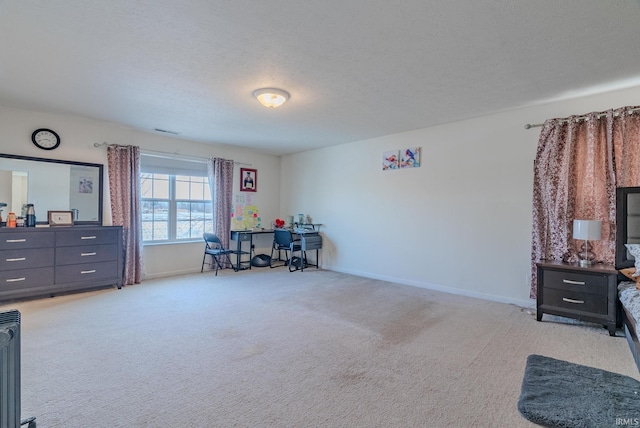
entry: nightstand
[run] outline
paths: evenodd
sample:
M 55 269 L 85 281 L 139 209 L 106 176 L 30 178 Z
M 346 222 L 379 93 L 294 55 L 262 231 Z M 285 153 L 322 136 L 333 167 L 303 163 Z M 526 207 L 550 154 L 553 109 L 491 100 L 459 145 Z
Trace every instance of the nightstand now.
M 562 316 L 585 321 L 601 324 L 607 328 L 611 336 L 615 335 L 617 320 L 617 271 L 612 265 L 598 264 L 587 267 L 581 267 L 576 264 L 557 262 L 539 262 L 537 266 L 537 320 L 541 321 L 544 313 Z

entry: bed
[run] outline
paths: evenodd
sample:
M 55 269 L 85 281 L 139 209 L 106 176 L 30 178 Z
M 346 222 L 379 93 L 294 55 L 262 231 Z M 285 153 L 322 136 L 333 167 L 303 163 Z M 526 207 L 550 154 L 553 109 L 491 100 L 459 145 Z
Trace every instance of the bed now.
M 635 259 L 624 244 L 640 244 L 640 187 L 621 187 L 616 190 L 616 248 L 615 265 L 616 269 L 621 270 L 635 267 Z M 618 313 L 621 320 L 628 343 L 637 366 L 640 371 L 640 341 L 638 335 L 638 327 L 640 327 L 640 291 L 636 286 L 636 282 L 631 281 L 625 276 L 620 274 L 618 288 Z

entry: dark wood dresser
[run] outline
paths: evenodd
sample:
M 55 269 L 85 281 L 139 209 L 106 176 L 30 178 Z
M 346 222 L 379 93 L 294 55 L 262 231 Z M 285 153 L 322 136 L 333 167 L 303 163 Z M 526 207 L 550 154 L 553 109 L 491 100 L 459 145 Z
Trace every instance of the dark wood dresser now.
M 74 227 L 26 228 L 0 228 L 0 301 L 53 295 L 116 285 L 119 289 L 122 284 L 122 228 L 118 226 L 72 226 Z
M 607 328 L 611 336 L 615 335 L 617 320 L 617 271 L 612 265 L 598 264 L 588 267 L 581 267 L 576 264 L 557 262 L 542 262 L 537 264 L 537 320 L 541 321 L 544 313 L 557 315 L 601 324 Z

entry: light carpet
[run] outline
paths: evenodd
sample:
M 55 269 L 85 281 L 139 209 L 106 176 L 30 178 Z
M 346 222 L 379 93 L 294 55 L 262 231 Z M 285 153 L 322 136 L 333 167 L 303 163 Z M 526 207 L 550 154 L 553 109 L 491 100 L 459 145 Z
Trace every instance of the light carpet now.
M 465 426 L 482 427 L 535 427 L 518 413 L 517 404 L 527 355 L 540 354 L 639 378 L 625 339 L 611 336 L 600 326 L 575 325 L 553 317 L 538 323 L 530 309 L 327 271 L 313 269 L 291 273 L 283 268 L 239 272 L 223 271 L 216 278 L 212 272 L 146 281 L 140 285 L 4 305 L 0 309 L 16 308 L 22 312 L 22 416 L 37 416 L 38 427 L 413 427 Z

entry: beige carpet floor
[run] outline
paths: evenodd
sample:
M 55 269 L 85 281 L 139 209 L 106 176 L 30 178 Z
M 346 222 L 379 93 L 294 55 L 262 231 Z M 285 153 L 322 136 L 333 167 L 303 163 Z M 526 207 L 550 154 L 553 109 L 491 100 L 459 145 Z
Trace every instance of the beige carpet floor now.
M 581 325 L 559 317 L 547 317 L 539 323 L 530 309 L 315 269 L 291 273 L 284 269 L 260 269 L 236 273 L 228 271 L 146 281 L 140 285 L 3 305 L 0 310 L 15 308 L 22 312 L 22 417 L 37 416 L 38 428 L 113 427 L 521 427 L 535 426 L 519 415 L 517 404 L 527 356 L 534 353 L 640 378 L 624 337 L 611 337 L 601 326 Z

